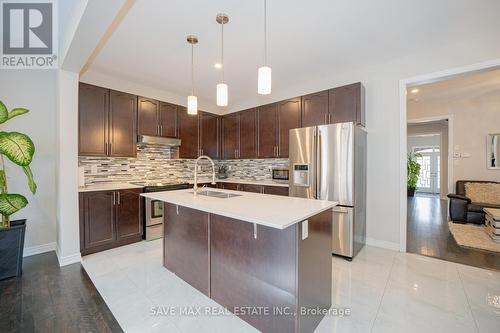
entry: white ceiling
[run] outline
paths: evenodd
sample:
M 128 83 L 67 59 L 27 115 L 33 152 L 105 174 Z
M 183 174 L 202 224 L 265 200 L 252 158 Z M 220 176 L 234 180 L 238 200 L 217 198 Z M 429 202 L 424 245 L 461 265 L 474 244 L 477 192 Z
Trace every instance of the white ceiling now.
M 273 93 L 291 86 L 298 81 L 309 81 L 361 66 L 380 63 L 443 44 L 473 37 L 488 29 L 496 29 L 500 4 L 499 0 L 422 0 L 418 1 L 402 0 L 268 0 L 269 64 L 273 70 Z M 220 27 L 215 21 L 215 14 L 225 11 L 231 19 L 225 30 L 225 77 L 229 87 L 229 108 L 235 104 L 242 104 L 246 100 L 255 100 L 256 93 L 257 69 L 263 63 L 263 0 L 168 0 L 138 0 L 92 64 L 91 70 L 140 84 L 186 96 L 190 91 L 190 49 L 185 40 L 188 34 L 196 34 L 200 41 L 195 50 L 196 60 L 196 93 L 200 98 L 208 100 L 215 104 L 215 88 L 221 73 L 212 67 L 219 58 Z
M 472 98 L 476 98 L 486 94 L 495 93 L 500 94 L 500 68 L 492 70 L 474 73 L 470 73 L 445 80 L 409 87 L 407 93 L 407 99 L 408 103 L 421 103 L 437 101 L 442 101 Z M 412 93 L 412 89 L 418 89 L 418 93 Z

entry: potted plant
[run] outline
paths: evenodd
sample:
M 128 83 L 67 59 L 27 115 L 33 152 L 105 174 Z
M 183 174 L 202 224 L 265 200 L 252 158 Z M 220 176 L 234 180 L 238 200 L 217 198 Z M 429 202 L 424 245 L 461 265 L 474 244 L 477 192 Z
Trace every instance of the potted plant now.
M 2 216 L 2 220 L 0 224 L 0 280 L 11 277 L 20 275 L 22 270 L 22 265 L 24 241 L 26 223 L 26 219 L 10 221 L 10 216 L 23 208 L 28 204 L 28 200 L 21 194 L 8 192 L 7 179 L 5 168 L 6 158 L 21 168 L 27 177 L 27 183 L 30 191 L 34 194 L 36 191 L 36 186 L 30 166 L 35 151 L 35 147 L 31 139 L 24 133 L 0 131 L 0 213 Z M 6 106 L 0 100 L 0 125 L 15 117 L 28 113 L 30 111 L 25 108 L 14 108 L 9 112 Z
M 416 159 L 422 156 L 420 153 L 409 153 L 407 160 L 407 194 L 409 197 L 413 197 L 415 193 L 420 172 L 421 166 Z

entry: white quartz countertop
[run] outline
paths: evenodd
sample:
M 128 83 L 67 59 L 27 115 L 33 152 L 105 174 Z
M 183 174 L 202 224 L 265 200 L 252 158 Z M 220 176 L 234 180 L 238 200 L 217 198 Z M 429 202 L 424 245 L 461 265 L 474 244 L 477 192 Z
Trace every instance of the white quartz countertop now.
M 88 185 L 84 187 L 79 187 L 79 192 L 86 192 L 99 191 L 114 190 L 131 189 L 142 188 L 143 186 L 131 184 L 129 183 L 113 183 L 109 182 L 111 183 L 96 184 Z
M 217 179 L 216 177 L 216 182 L 225 183 L 233 183 L 246 184 L 259 185 L 272 186 L 285 187 L 289 187 L 289 183 L 281 183 L 270 180 L 261 180 L 243 179 L 231 178 L 221 179 Z M 197 179 L 199 184 L 204 183 L 210 183 L 212 180 L 212 178 L 203 177 L 202 179 L 201 177 Z M 194 179 L 191 180 L 187 182 L 191 183 L 189 184 L 194 184 Z
M 305 220 L 310 217 L 329 209 L 338 204 L 335 202 L 264 194 L 217 189 L 210 189 L 211 191 L 238 194 L 238 197 L 224 198 L 210 197 L 198 194 L 195 198 L 192 189 L 181 190 L 147 193 L 140 194 L 145 197 L 170 203 L 206 212 L 224 216 L 279 229 L 284 229 L 290 226 Z

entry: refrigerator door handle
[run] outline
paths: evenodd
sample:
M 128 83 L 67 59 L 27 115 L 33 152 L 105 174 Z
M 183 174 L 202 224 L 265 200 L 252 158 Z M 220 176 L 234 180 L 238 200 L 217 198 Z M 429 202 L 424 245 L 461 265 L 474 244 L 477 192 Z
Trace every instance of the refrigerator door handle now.
M 317 172 L 316 197 L 317 199 L 321 199 L 321 192 L 322 172 L 322 151 L 321 153 L 322 147 L 322 142 L 321 131 L 318 130 L 317 133 L 317 153 L 316 151 L 317 157 L 317 167 L 316 174 Z M 323 198 L 326 199 L 328 198 Z

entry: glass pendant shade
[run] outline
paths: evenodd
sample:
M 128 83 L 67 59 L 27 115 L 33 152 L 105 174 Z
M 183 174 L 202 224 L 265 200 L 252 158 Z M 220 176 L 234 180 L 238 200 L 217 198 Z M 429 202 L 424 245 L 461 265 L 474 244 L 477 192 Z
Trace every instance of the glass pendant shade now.
M 198 109 L 197 96 L 195 96 L 191 95 L 187 97 L 187 113 L 191 115 L 195 115 L 198 113 Z
M 258 93 L 264 95 L 270 94 L 271 92 L 272 79 L 271 78 L 272 74 L 271 73 L 271 68 L 266 66 L 265 66 L 258 68 Z
M 217 99 L 216 97 L 217 102 L 217 106 L 223 106 L 223 107 L 228 105 L 228 88 L 227 84 L 223 83 L 219 83 L 218 85 L 217 83 Z

